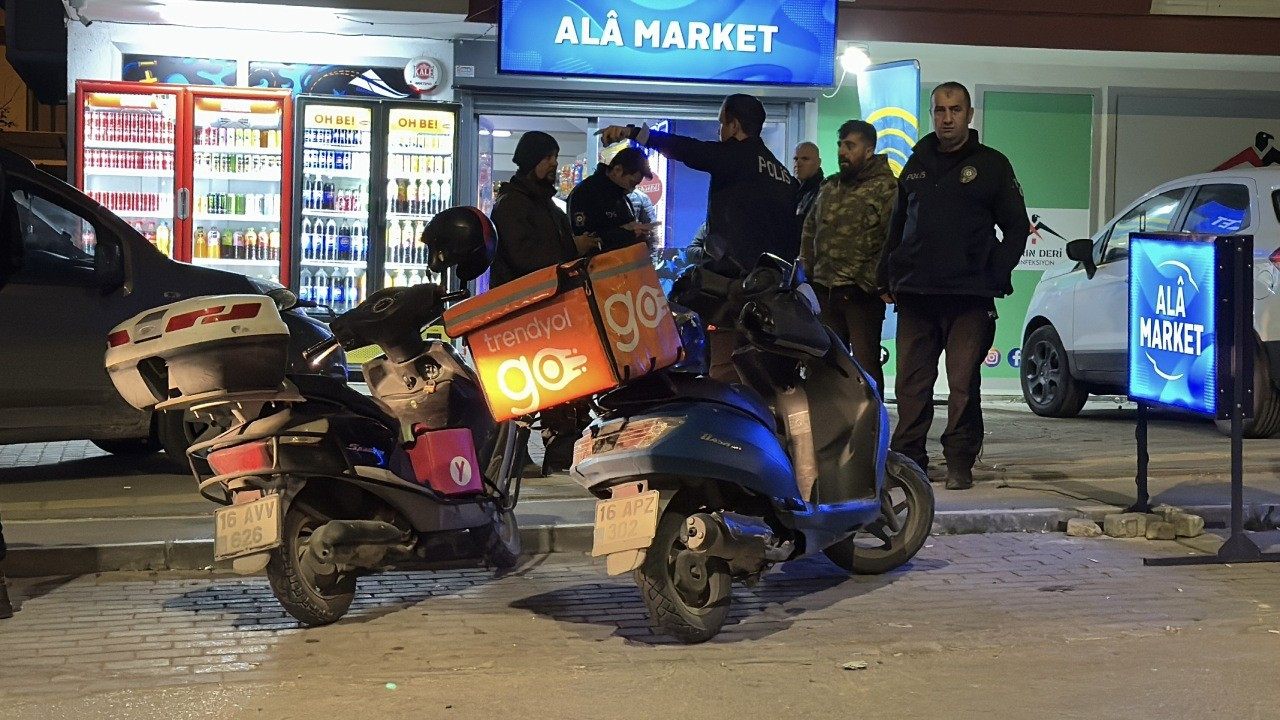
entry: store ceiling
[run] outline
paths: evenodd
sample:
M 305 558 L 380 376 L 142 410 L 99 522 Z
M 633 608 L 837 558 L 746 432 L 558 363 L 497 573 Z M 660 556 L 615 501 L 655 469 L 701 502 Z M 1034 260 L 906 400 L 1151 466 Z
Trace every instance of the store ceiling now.
M 323 32 L 344 35 L 375 35 L 379 36 L 449 38 L 481 35 L 489 29 L 489 25 L 463 22 L 467 9 L 467 0 L 278 0 L 272 3 L 252 2 L 248 0 L 67 0 L 83 20 L 140 24 L 242 29 L 275 29 L 299 32 Z

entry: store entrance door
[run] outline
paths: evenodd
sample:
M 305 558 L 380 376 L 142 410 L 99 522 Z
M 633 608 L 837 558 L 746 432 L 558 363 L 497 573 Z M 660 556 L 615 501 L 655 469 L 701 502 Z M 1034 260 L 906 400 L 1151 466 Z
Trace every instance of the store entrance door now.
M 516 170 L 512 157 L 520 136 L 525 132 L 537 130 L 551 134 L 560 145 L 557 202 L 563 208 L 568 194 L 582 179 L 595 171 L 598 162 L 608 161 L 624 144 L 603 148 L 594 133 L 602 127 L 635 123 L 637 119 L 610 115 L 551 116 L 550 115 L 477 114 L 478 142 L 477 198 L 480 209 L 490 213 L 500 183 L 510 180 Z M 656 263 L 661 264 L 678 255 L 693 240 L 705 219 L 709 176 L 652 153 L 649 163 L 656 177 L 640 185 L 630 199 L 639 216 L 648 214 L 649 222 L 660 222 L 651 241 Z M 651 128 L 709 141 L 718 140 L 719 124 L 714 107 L 705 112 L 645 122 Z M 785 121 L 766 122 L 762 135 L 765 143 L 780 161 L 789 166 L 790 155 Z

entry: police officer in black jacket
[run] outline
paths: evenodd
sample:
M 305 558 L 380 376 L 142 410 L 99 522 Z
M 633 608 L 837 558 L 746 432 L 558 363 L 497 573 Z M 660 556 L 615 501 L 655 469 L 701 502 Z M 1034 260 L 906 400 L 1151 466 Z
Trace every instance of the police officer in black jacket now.
M 795 221 L 796 181 L 760 138 L 765 120 L 764 106 L 753 96 L 735 93 L 724 100 L 719 113 L 719 142 L 709 142 L 634 126 L 611 126 L 598 131 L 605 146 L 629 138 L 695 170 L 707 171 L 711 176 L 707 202 L 707 236 L 704 247 L 706 269 L 738 278 L 752 269 L 762 253 L 773 253 L 789 260 L 799 257 L 799 228 Z M 739 380 L 730 355 L 742 341 L 736 332 L 722 329 L 712 339 L 712 377 L 733 383 Z
M 595 173 L 578 184 L 570 193 L 568 199 L 568 213 L 574 235 L 593 234 L 600 238 L 601 251 L 606 252 L 619 249 L 640 242 L 645 242 L 653 225 L 637 221 L 629 196 L 642 181 L 653 177 L 643 151 L 632 146 L 620 150 L 608 164 L 600 163 Z
M 972 488 L 972 467 L 982 446 L 983 424 L 980 402 L 980 370 L 995 338 L 995 299 L 1012 293 L 1011 275 L 1024 251 L 1030 227 L 1022 192 L 1007 157 L 979 142 L 977 132 L 968 128 L 974 114 L 968 91 L 961 83 L 949 82 L 936 87 L 931 96 L 934 132 L 921 139 L 899 177 L 899 192 L 876 278 L 885 301 L 895 304 L 898 315 L 896 392 L 899 418 L 890 446 L 927 470 L 926 438 L 933 417 L 932 396 L 940 356 L 945 349 L 949 394 L 947 427 L 942 436 L 948 489 Z M 995 227 L 1002 231 L 1003 240 L 997 240 Z

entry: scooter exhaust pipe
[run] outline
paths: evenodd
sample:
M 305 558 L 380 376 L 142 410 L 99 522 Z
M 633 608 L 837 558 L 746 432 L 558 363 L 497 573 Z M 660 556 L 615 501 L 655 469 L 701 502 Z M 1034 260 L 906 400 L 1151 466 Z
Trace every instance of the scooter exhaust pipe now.
M 324 567 L 343 567 L 374 568 L 380 564 L 391 549 L 399 548 L 407 552 L 410 535 L 390 523 L 370 520 L 332 520 L 314 531 L 308 543 L 308 553 L 314 562 Z
M 795 548 L 792 541 L 781 541 L 767 524 L 760 518 L 728 512 L 718 512 L 713 514 L 701 513 L 690 516 L 687 520 L 685 529 L 686 545 L 690 550 L 726 560 L 734 571 L 753 573 L 758 571 L 767 563 L 780 562 L 789 558 Z

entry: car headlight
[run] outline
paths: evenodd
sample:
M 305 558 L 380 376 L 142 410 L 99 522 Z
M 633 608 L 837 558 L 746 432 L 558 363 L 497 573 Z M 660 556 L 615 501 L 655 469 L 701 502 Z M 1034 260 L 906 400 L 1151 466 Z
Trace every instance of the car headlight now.
M 297 306 L 297 296 L 291 291 L 279 283 L 255 277 L 246 277 L 256 291 L 271 298 L 279 310 L 283 312 Z

